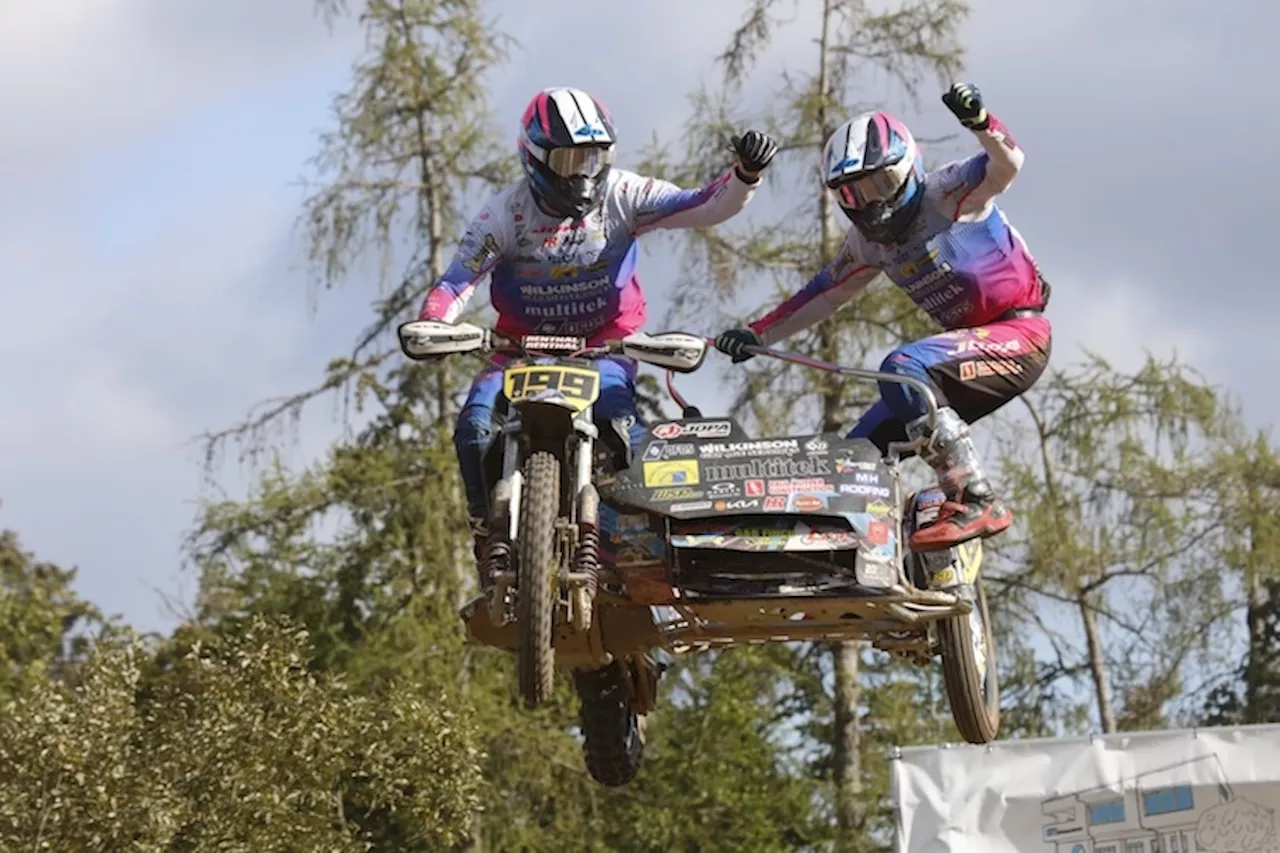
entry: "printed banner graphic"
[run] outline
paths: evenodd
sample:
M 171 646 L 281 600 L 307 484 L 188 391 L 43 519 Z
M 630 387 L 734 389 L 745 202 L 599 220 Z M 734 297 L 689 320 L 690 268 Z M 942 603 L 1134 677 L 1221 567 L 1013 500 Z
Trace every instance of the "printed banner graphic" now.
M 1075 738 L 1004 741 L 984 746 L 904 747 L 892 765 L 898 853 L 1280 853 L 1280 724 L 1186 730 Z

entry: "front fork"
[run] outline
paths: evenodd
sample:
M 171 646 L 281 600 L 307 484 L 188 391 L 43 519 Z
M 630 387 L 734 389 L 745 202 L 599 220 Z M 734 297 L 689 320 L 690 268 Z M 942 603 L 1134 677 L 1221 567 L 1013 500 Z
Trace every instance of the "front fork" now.
M 573 556 L 559 566 L 560 589 L 568 592 L 566 603 L 570 623 L 576 631 L 589 631 L 593 620 L 594 603 L 599 586 L 599 492 L 592 481 L 594 445 L 599 434 L 588 410 L 573 420 L 573 437 L 565 443 L 570 464 L 565 465 L 564 473 L 569 475 L 570 517 L 560 519 L 557 526 L 562 545 L 561 553 Z M 511 592 L 515 579 L 511 560 L 512 550 L 520 535 L 520 511 L 523 483 L 521 447 L 524 426 L 517 413 L 503 424 L 501 434 L 503 443 L 502 474 L 493 491 L 490 509 L 489 569 L 494 583 L 489 603 L 491 622 L 498 627 L 514 619 L 515 602 Z

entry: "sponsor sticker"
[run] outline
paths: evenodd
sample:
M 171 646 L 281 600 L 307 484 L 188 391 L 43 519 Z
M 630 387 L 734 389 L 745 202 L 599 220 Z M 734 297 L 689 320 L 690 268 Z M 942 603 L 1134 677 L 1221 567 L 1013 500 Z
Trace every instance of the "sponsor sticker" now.
M 887 545 L 890 540 L 890 527 L 888 523 L 883 521 L 870 521 L 867 526 L 866 536 L 869 543 L 876 546 L 880 546 Z
M 874 471 L 878 468 L 878 463 L 844 458 L 840 458 L 835 461 L 835 465 L 836 473 L 844 474 L 856 471 Z
M 890 515 L 892 510 L 888 504 L 878 501 L 873 501 L 866 504 L 866 510 L 869 515 L 883 517 Z
M 722 443 L 712 443 L 701 445 L 697 449 L 701 458 L 736 458 L 787 455 L 797 452 L 799 448 L 798 440 L 790 439 Z
M 675 487 L 677 488 L 667 488 L 657 489 L 651 494 L 650 499 L 656 501 L 695 500 L 703 498 L 705 494 L 703 491 L 687 488 Z
M 803 478 L 801 479 L 775 480 L 768 482 L 768 492 L 772 495 L 788 495 L 807 492 L 832 492 L 832 483 L 819 478 Z
M 959 378 L 963 381 L 967 381 L 994 376 L 1013 376 L 1020 375 L 1024 370 L 1023 365 L 1012 361 L 966 361 L 959 364 Z
M 674 460 L 658 462 L 643 462 L 644 486 L 651 488 L 655 487 L 695 485 L 700 483 L 699 472 L 699 463 L 695 460 Z
M 644 461 L 659 461 L 669 459 L 691 458 L 696 455 L 696 445 L 691 443 L 671 443 L 664 441 L 654 441 L 646 447 L 643 457 Z
M 812 495 L 800 495 L 792 498 L 792 506 L 794 510 L 802 512 L 811 512 L 818 511 L 825 508 L 825 500 Z
M 832 467 L 829 460 L 818 457 L 803 459 L 787 457 L 767 457 L 737 460 L 724 459 L 703 462 L 703 470 L 708 481 L 742 481 L 750 479 L 772 480 L 785 478 L 826 476 L 832 473 Z
M 656 438 L 669 440 L 684 436 L 706 439 L 711 438 L 724 438 L 732 435 L 732 423 L 728 421 L 703 421 L 690 423 L 666 423 L 655 426 L 651 431 Z
M 858 484 L 842 483 L 839 487 L 839 493 L 857 496 L 888 498 L 891 494 L 891 490 L 887 487 L 863 484 Z
M 738 499 L 731 501 L 719 500 L 714 503 L 714 509 L 718 512 L 741 512 L 758 508 L 760 503 L 759 500 Z

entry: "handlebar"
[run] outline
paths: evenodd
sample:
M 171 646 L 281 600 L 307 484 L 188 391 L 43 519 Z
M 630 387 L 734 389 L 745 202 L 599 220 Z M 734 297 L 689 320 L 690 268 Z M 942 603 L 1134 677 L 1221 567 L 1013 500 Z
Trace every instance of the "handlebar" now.
M 697 409 L 689 405 L 674 387 L 673 372 L 692 372 L 701 366 L 706 350 L 715 347 L 715 340 L 677 332 L 667 332 L 656 336 L 640 333 L 590 346 L 586 338 L 580 336 L 536 335 L 511 336 L 492 329 L 462 324 L 467 330 L 440 323 L 449 329 L 441 354 L 477 351 L 533 355 L 565 354 L 569 357 L 628 355 L 658 367 L 666 367 L 668 390 L 673 399 L 684 411 L 684 417 L 701 417 Z M 745 352 L 859 380 L 906 385 L 919 393 L 924 401 L 931 430 L 936 427 L 938 411 L 937 398 L 929 384 L 916 378 L 895 373 L 842 366 L 818 359 L 761 345 L 743 346 Z M 918 450 L 927 440 L 920 438 L 906 442 L 892 442 L 887 449 L 890 454 Z M 406 346 L 404 336 L 406 328 L 414 323 L 401 325 L 402 348 L 413 357 L 430 357 L 432 353 L 421 352 L 414 356 Z

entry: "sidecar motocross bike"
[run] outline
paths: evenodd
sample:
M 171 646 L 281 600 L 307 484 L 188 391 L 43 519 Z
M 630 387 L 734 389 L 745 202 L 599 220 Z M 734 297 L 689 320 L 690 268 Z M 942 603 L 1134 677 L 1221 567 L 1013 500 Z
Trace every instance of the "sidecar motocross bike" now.
M 493 585 L 461 610 L 469 636 L 482 643 L 516 652 L 520 695 L 532 707 L 549 698 L 557 668 L 571 674 L 581 702 L 586 767 L 603 785 L 626 785 L 640 769 L 646 717 L 654 708 L 662 666 L 652 657 L 656 648 L 675 654 L 766 642 L 860 640 L 922 666 L 940 657 L 953 718 L 962 736 L 972 744 L 993 741 L 999 729 L 999 697 L 991 620 L 980 576 L 983 543 L 976 539 L 949 550 L 915 555 L 905 545 L 912 532 L 937 514 L 944 495 L 934 488 L 903 496 L 899 465 L 916 443 L 892 444 L 884 455 L 870 441 L 826 433 L 753 439 L 731 418 L 706 418 L 677 393 L 671 374 L 695 372 L 704 362 L 708 340 L 681 332 L 639 333 L 590 349 L 582 338 L 538 335 L 514 340 L 474 325 L 415 321 L 399 327 L 401 349 L 412 359 L 488 351 L 505 355 L 503 383 L 484 464 L 490 493 L 486 566 Z M 668 392 L 683 411 L 680 419 L 649 425 L 642 445 L 632 447 L 632 418 L 600 423 L 592 411 L 600 396 L 599 358 L 621 356 L 666 369 Z M 835 365 L 770 348 L 754 347 L 753 353 L 870 382 L 912 384 L 936 417 L 936 399 L 926 384 L 908 377 Z

